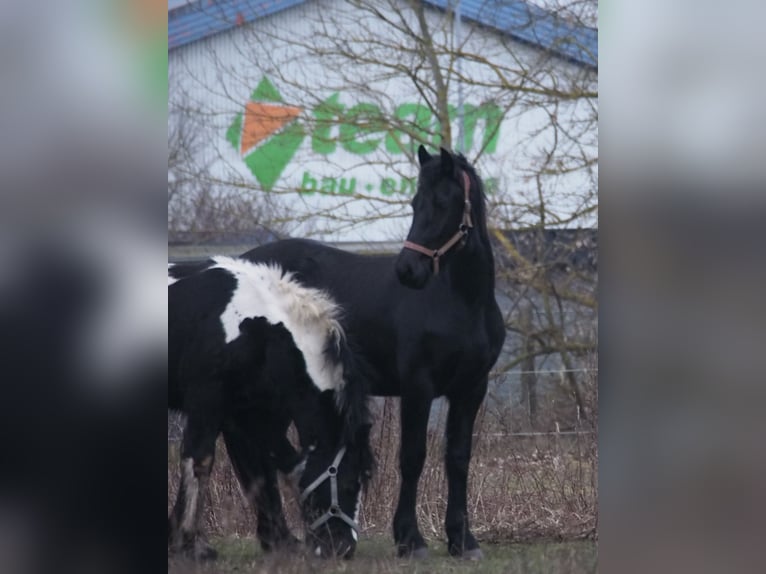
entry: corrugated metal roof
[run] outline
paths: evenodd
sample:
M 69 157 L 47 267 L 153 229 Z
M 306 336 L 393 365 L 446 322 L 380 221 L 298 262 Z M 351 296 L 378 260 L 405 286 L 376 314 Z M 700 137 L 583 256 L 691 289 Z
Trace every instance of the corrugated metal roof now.
M 505 33 L 520 41 L 552 52 L 561 57 L 578 64 L 593 68 L 598 67 L 598 33 L 597 29 L 576 25 L 567 21 L 559 15 L 524 1 L 492 0 L 461 0 L 460 8 L 463 18 Z M 424 0 L 426 4 L 445 10 L 454 5 L 455 0 Z
M 168 20 L 168 47 L 169 51 L 266 16 L 273 14 L 297 5 L 303 4 L 307 0 L 198 0 L 173 9 L 169 5 Z
M 461 0 L 461 13 L 465 19 L 502 32 L 522 42 L 549 51 L 574 63 L 596 69 L 598 65 L 598 29 L 576 25 L 547 10 L 523 1 L 473 0 Z M 171 50 L 297 5 L 303 4 L 306 0 L 198 0 L 173 9 L 169 6 L 168 23 L 168 49 Z M 454 0 L 424 0 L 426 4 L 446 11 L 454 4 Z

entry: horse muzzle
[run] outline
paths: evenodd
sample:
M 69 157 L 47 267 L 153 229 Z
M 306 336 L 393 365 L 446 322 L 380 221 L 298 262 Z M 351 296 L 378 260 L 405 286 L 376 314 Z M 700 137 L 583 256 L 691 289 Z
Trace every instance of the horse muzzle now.
M 314 533 L 306 539 L 311 552 L 315 556 L 321 558 L 329 558 L 350 559 L 354 556 L 356 548 L 356 541 L 346 532 L 341 532 L 341 529 L 330 531 L 330 529 L 322 529 L 325 531 Z
M 395 269 L 399 282 L 406 287 L 413 289 L 422 289 L 426 284 L 432 272 L 432 260 L 420 253 L 407 249 L 403 249 L 398 256 L 395 265 Z

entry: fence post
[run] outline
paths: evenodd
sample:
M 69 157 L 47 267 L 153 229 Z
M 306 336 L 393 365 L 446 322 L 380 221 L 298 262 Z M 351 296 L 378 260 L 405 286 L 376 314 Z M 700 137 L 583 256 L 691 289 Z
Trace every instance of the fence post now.
M 521 365 L 522 372 L 521 377 L 521 381 L 522 403 L 525 408 L 529 419 L 530 427 L 535 430 L 537 421 L 537 400 L 536 387 L 535 358 L 534 354 L 535 348 L 535 344 L 532 334 L 532 311 L 530 305 L 523 305 L 520 310 L 520 316 L 521 330 L 523 338 L 523 347 L 524 359 Z

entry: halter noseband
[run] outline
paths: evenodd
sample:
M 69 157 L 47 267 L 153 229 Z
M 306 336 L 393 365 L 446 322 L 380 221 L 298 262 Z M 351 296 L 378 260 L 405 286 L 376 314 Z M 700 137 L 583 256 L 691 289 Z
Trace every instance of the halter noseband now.
M 359 528 L 356 522 L 341 509 L 338 500 L 337 474 L 339 466 L 346 452 L 346 448 L 344 445 L 339 451 L 330 466 L 320 475 L 301 493 L 300 502 L 303 503 L 323 482 L 329 478 L 330 482 L 331 496 L 331 501 L 329 509 L 308 527 L 310 531 L 314 531 L 332 518 L 339 518 L 349 525 L 355 532 L 359 533 Z
M 465 196 L 463 216 L 457 231 L 443 246 L 436 250 L 432 250 L 408 240 L 404 242 L 403 247 L 416 251 L 432 258 L 434 265 L 434 275 L 438 275 L 439 271 L 439 259 L 444 254 L 468 234 L 469 230 L 473 228 L 471 216 L 470 187 L 470 180 L 468 175 L 465 171 L 461 171 Z

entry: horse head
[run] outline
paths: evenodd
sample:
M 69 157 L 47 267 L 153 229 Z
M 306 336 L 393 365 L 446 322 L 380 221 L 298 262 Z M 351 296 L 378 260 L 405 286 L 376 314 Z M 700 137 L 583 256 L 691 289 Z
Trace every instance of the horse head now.
M 443 147 L 439 156 L 431 156 L 421 144 L 418 153 L 420 168 L 417 191 L 412 201 L 413 221 L 403 248 L 396 261 L 395 269 L 400 282 L 405 286 L 416 289 L 423 288 L 432 274 L 438 274 L 452 254 L 467 242 L 473 226 L 473 208 L 471 198 L 477 195 L 471 188 L 481 184 L 473 169 L 461 155 L 455 156 Z
M 298 482 L 302 513 L 307 526 L 306 542 L 316 556 L 351 558 L 355 551 L 359 532 L 358 518 L 361 502 L 362 490 L 371 476 L 372 458 L 369 446 L 369 424 L 359 428 L 353 441 L 334 447 L 321 443 L 309 447 L 303 471 Z

